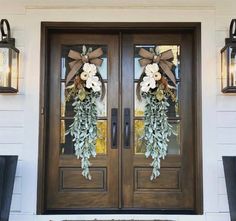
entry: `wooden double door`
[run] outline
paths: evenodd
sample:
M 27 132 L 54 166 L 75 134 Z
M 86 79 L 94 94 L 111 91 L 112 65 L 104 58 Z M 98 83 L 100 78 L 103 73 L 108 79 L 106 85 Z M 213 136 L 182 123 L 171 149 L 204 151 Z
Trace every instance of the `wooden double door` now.
M 159 212 L 166 211 L 189 213 L 196 211 L 196 149 L 194 133 L 195 129 L 194 87 L 193 60 L 193 37 L 191 33 L 185 32 L 152 32 L 128 33 L 124 31 L 119 33 L 57 33 L 51 34 L 49 44 L 49 68 L 47 84 L 48 92 L 46 124 L 47 137 L 45 145 L 45 173 L 44 192 L 45 210 L 49 213 L 57 211 L 64 212 L 85 211 L 90 212 L 108 211 L 123 212 L 128 210 L 135 212 L 155 211 Z M 144 127 L 144 101 L 139 101 L 135 93 L 137 82 L 143 70 L 138 61 L 140 58 L 138 54 L 141 47 L 148 50 L 159 46 L 160 53 L 171 48 L 174 54 L 174 71 L 177 82 L 176 88 L 177 103 L 170 102 L 168 114 L 169 120 L 178 136 L 171 136 L 168 148 L 168 155 L 165 160 L 161 161 L 161 175 L 156 179 L 150 181 L 151 169 L 150 164 L 152 159 L 144 157 L 145 145 L 141 139 Z M 80 160 L 75 158 L 72 137 L 64 134 L 73 120 L 74 113 L 72 103 L 65 100 L 65 79 L 70 69 L 68 65 L 70 61 L 68 54 L 70 49 L 81 52 L 83 44 L 94 49 L 101 47 L 103 51 L 103 62 L 99 70 L 104 80 L 106 88 L 106 94 L 103 101 L 98 101 L 98 138 L 96 144 L 97 154 L 96 158 L 91 158 L 92 164 L 90 168 L 92 179 L 88 180 L 81 175 Z

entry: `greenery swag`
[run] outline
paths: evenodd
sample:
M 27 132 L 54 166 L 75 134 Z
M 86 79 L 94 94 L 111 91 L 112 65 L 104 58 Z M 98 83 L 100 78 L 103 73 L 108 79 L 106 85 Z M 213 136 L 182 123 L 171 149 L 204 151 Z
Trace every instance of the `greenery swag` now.
M 141 101 L 142 97 L 145 101 L 144 118 L 144 133 L 143 137 L 146 148 L 145 156 L 153 158 L 151 163 L 152 169 L 151 180 L 156 179 L 160 174 L 160 165 L 161 159 L 164 159 L 167 154 L 167 150 L 168 146 L 169 138 L 172 134 L 176 135 L 169 122 L 167 114 L 169 105 L 168 100 L 169 96 L 176 103 L 176 97 L 173 91 L 176 87 L 168 85 L 168 80 L 169 78 L 174 85 L 176 85 L 175 78 L 172 72 L 173 63 L 171 62 L 173 58 L 172 50 L 169 50 L 162 53 L 158 53 L 158 47 L 156 47 L 155 52 L 152 48 L 148 51 L 142 48 L 140 49 L 139 54 L 142 57 L 139 61 L 140 65 L 144 67 L 144 70 L 139 80 L 137 87 L 137 96 Z
M 98 58 L 103 54 L 101 47 L 93 51 L 91 47 L 87 49 L 84 45 L 81 53 L 71 50 L 70 51 L 68 56 L 75 60 L 69 63 L 71 70 L 67 77 L 67 84 L 69 84 L 73 78 L 74 79 L 73 83 L 66 87 L 66 100 L 69 101 L 72 99 L 74 100 L 72 104 L 75 113 L 73 122 L 70 126 L 66 134 L 70 134 L 73 138 L 75 154 L 78 159 L 81 158 L 81 162 L 82 174 L 86 179 L 91 179 L 91 175 L 89 169 L 91 165 L 90 158 L 96 156 L 97 123 L 97 100 L 99 97 L 103 100 L 105 88 L 103 81 L 97 67 L 102 64 L 102 59 Z

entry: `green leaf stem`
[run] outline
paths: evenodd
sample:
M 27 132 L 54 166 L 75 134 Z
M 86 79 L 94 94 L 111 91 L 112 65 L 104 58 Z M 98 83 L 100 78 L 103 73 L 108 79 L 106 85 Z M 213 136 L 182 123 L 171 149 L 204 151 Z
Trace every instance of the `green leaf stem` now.
M 169 139 L 168 139 L 173 133 L 175 136 L 175 133 L 172 128 L 172 127 L 168 121 L 167 111 L 168 111 L 169 104 L 167 101 L 167 96 L 159 91 L 156 93 L 146 93 L 142 95 L 145 99 L 144 123 L 144 134 L 143 138 L 146 145 L 146 150 L 145 154 L 146 158 L 151 157 L 153 161 L 152 161 L 151 165 L 152 169 L 152 173 L 150 179 L 152 180 L 157 178 L 160 174 L 160 169 L 161 159 L 166 158 Z
M 96 101 L 99 96 L 99 93 L 91 92 L 85 96 L 79 92 L 74 99 L 73 105 L 75 114 L 73 123 L 70 126 L 67 132 L 69 134 L 73 137 L 75 153 L 76 157 L 81 160 L 82 175 L 87 179 L 91 180 L 91 175 L 89 169 L 91 165 L 90 158 L 96 156 L 96 150 L 97 128 L 97 108 Z

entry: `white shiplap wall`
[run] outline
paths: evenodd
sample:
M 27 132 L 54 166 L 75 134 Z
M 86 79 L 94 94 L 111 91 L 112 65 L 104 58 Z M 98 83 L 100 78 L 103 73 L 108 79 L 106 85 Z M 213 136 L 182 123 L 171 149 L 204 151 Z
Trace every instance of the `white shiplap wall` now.
M 215 7 L 198 9 L 181 7 L 177 8 L 165 8 L 123 9 L 116 9 L 112 8 L 106 9 L 98 8 L 93 10 L 88 8 L 82 10 L 76 9 L 36 9 L 12 8 L 7 11 L 0 9 L 0 18 L 7 17 L 12 27 L 12 33 L 16 40 L 16 45 L 21 51 L 20 93 L 16 95 L 0 95 L 0 154 L 19 155 L 19 159 L 11 211 L 11 221 L 33 221 L 60 220 L 68 218 L 68 216 L 35 216 L 36 209 L 38 134 L 38 117 L 39 83 L 40 21 L 137 21 L 156 21 L 178 21 L 183 22 L 194 21 L 202 22 L 202 35 L 203 81 L 203 124 L 204 194 L 204 216 L 174 216 L 114 215 L 98 216 L 94 215 L 70 216 L 70 218 L 85 219 L 129 219 L 170 219 L 178 221 L 229 221 L 228 205 L 224 178 L 223 165 L 221 159 L 222 155 L 236 155 L 236 95 L 223 95 L 220 91 L 220 59 L 219 52 L 224 43 L 230 21 L 235 15 L 231 1 L 230 8 L 215 3 Z M 94 13 L 93 18 L 88 18 L 87 13 Z M 167 19 L 166 13 L 170 14 Z
M 24 63 L 22 53 L 20 56 L 21 62 L 20 66 L 19 87 L 19 93 L 16 95 L 5 94 L 5 95 L 0 94 L 0 155 L 17 155 L 19 156 L 13 193 L 11 209 L 12 213 L 21 213 L 22 185 L 22 169 L 23 159 L 22 155 L 24 132 L 24 102 L 25 98 L 24 91 L 24 82 L 23 67 Z M 24 51 L 24 28 L 18 23 L 12 31 L 12 35 L 17 36 L 16 46 L 20 51 Z M 26 15 L 19 15 L 18 12 L 14 15 L 11 16 L 13 21 L 20 19 L 21 20 Z M 4 18 L 6 15 L 0 12 L 1 18 Z
M 218 83 L 216 99 L 217 99 L 217 127 L 216 150 L 218 155 L 217 160 L 217 167 L 218 199 L 218 211 L 221 213 L 228 213 L 229 209 L 226 188 L 224 173 L 223 167 L 222 156 L 236 156 L 236 95 L 232 94 L 225 95 L 220 92 L 220 53 L 217 54 L 217 59 L 216 63 L 217 67 L 217 81 Z M 223 6 L 222 4 L 219 4 L 216 13 L 216 49 L 218 53 L 222 47 L 224 44 L 225 36 L 229 37 L 228 29 L 231 18 L 236 18 L 236 13 L 232 10 L 233 4 L 229 4 L 230 7 Z

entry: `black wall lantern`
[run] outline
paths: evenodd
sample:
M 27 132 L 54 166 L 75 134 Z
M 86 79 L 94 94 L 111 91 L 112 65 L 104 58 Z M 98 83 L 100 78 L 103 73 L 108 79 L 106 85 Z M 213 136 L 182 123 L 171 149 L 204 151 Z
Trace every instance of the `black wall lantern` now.
M 11 38 L 10 27 L 9 23 L 6 19 L 2 19 L 0 23 L 0 28 L 2 37 L 0 43 L 0 93 L 14 93 L 18 92 L 18 84 L 19 64 L 19 51 L 15 46 L 15 39 Z M 4 32 L 6 28 L 7 32 Z
M 223 49 L 222 47 L 221 54 L 221 80 L 222 92 L 225 93 L 236 93 L 236 19 L 233 19 L 230 24 L 229 36 L 231 37 L 225 39 L 225 45 Z

